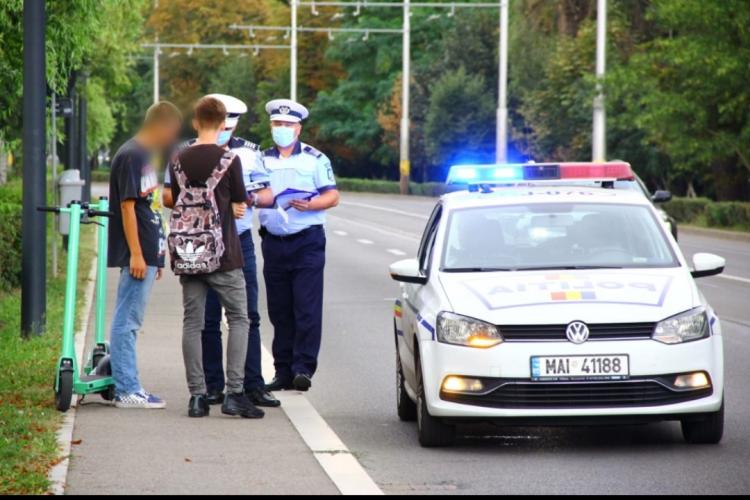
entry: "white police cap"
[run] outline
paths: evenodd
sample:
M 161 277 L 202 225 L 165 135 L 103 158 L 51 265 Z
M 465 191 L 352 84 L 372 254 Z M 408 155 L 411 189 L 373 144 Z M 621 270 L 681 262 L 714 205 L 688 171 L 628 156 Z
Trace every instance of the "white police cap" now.
M 236 127 L 238 123 L 240 115 L 247 113 L 248 109 L 246 104 L 238 98 L 223 94 L 210 94 L 206 96 L 219 100 L 225 107 L 227 112 L 227 116 L 225 124 L 226 129 L 232 129 Z
M 294 101 L 287 99 L 277 99 L 269 101 L 266 105 L 265 110 L 269 115 L 271 121 L 281 121 L 294 123 L 298 123 L 305 119 L 309 116 L 309 112 L 306 107 Z

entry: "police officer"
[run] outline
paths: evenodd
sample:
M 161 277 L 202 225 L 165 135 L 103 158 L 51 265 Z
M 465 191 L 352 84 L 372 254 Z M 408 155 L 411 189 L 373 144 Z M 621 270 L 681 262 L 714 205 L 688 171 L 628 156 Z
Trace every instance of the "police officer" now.
M 270 407 L 278 407 L 281 403 L 266 390 L 261 371 L 261 361 L 260 316 L 258 312 L 258 288 L 255 251 L 252 235 L 252 211 L 250 207 L 241 219 L 237 219 L 236 224 L 243 252 L 244 264 L 243 270 L 245 279 L 247 296 L 247 306 L 250 322 L 247 354 L 245 368 L 245 391 L 251 402 L 257 406 Z M 240 159 L 251 206 L 255 197 L 261 198 L 267 191 L 270 198 L 270 191 L 266 189 L 258 190 L 262 186 L 268 186 L 268 177 L 263 165 L 259 146 L 253 142 L 234 136 L 240 116 L 247 112 L 247 105 L 237 98 L 221 94 L 211 94 L 207 97 L 215 98 L 223 103 L 227 110 L 225 129 L 219 136 L 218 145 L 226 147 L 234 152 Z M 223 350 L 221 338 L 222 309 L 218 296 L 213 290 L 209 290 L 206 301 L 204 328 L 202 332 L 203 362 L 207 388 L 207 397 L 209 404 L 222 404 L 225 379 L 223 365 Z M 164 189 L 164 206 L 172 207 L 171 189 Z M 169 168 L 165 175 L 165 186 L 169 186 Z M 181 147 L 188 147 L 194 140 L 185 142 Z
M 276 376 L 265 388 L 270 391 L 294 389 L 306 391 L 311 387 L 321 343 L 324 271 L 326 238 L 324 230 L 325 210 L 337 206 L 339 199 L 330 160 L 320 151 L 300 141 L 301 123 L 309 114 L 305 107 L 291 100 L 279 99 L 268 102 L 265 109 L 270 116 L 272 136 L 275 146 L 263 152 L 263 162 L 268 174 L 274 199 L 273 207 L 259 210 L 264 262 L 263 272 L 266 288 L 269 317 L 274 327 L 273 352 Z M 259 203 L 266 206 L 266 200 L 259 199 Z

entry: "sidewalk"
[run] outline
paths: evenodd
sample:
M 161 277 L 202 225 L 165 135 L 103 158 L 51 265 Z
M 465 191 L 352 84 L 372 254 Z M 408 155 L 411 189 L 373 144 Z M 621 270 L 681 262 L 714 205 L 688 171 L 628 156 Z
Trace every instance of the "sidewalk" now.
M 281 409 L 270 409 L 262 421 L 244 420 L 221 416 L 218 407 L 212 408 L 211 417 L 204 419 L 189 419 L 186 415 L 188 397 L 182 361 L 181 344 L 182 307 L 180 285 L 170 270 L 165 270 L 164 278 L 155 285 L 138 345 L 141 379 L 146 389 L 166 399 L 169 407 L 165 410 L 119 410 L 104 404 L 99 396 L 89 396 L 77 410 L 70 467 L 65 494 L 337 494 L 337 489 Z M 118 271 L 109 272 L 107 325 L 109 325 L 114 302 Z M 262 327 L 268 330 L 268 322 Z

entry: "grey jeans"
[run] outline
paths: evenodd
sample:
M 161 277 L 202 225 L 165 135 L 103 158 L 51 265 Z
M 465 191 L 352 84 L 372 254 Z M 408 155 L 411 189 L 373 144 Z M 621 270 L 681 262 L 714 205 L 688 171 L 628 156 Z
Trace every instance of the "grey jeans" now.
M 207 390 L 202 359 L 202 342 L 201 338 L 204 322 L 206 297 L 209 287 L 215 291 L 225 311 L 229 326 L 226 369 L 227 373 L 227 391 L 231 393 L 239 393 L 243 391 L 244 369 L 247 350 L 249 324 L 245 283 L 242 268 L 230 271 L 213 273 L 202 275 L 180 276 L 183 293 L 183 301 L 184 313 L 182 347 L 188 387 L 192 395 L 205 394 Z

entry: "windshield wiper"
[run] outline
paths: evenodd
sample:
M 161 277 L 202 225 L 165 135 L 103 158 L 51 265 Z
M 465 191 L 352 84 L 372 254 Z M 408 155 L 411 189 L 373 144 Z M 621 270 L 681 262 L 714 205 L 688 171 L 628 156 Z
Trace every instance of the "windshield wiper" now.
M 507 272 L 515 270 L 511 268 L 489 267 L 465 267 L 463 268 L 446 268 L 441 271 L 446 272 L 465 273 L 472 272 Z

